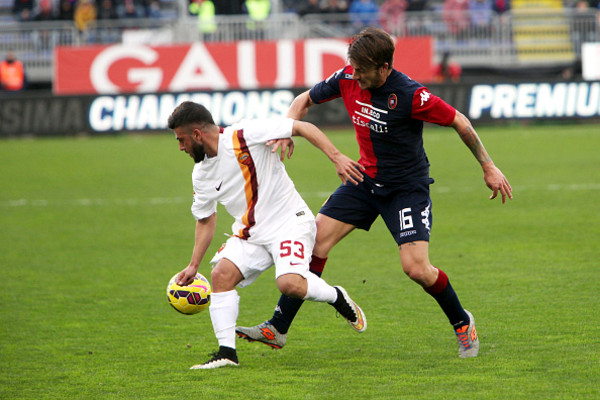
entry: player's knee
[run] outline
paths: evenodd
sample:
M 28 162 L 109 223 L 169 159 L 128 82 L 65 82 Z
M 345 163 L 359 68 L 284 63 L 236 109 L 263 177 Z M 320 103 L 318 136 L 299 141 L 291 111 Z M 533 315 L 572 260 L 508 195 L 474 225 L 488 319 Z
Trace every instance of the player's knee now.
M 232 290 L 236 287 L 231 273 L 224 269 L 214 268 L 211 272 L 211 283 L 213 292 L 223 292 Z
M 298 298 L 304 298 L 306 295 L 306 284 L 305 280 L 302 276 L 295 274 L 287 274 L 280 276 L 277 280 L 277 284 L 279 289 L 281 293 L 289 297 Z
M 403 270 L 410 279 L 423 286 L 427 286 L 431 280 L 431 274 L 426 265 L 418 263 L 411 263 L 407 265 L 403 265 Z

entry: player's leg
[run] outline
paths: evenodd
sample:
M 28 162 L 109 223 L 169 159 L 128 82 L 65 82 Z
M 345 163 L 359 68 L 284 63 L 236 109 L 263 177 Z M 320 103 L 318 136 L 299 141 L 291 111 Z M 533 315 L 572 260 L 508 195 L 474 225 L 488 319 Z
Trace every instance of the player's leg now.
M 209 310 L 215 334 L 219 344 L 219 350 L 213 354 L 211 359 L 204 364 L 196 365 L 191 369 L 210 369 L 230 365 L 238 365 L 235 340 L 235 330 L 239 309 L 239 298 L 235 286 L 244 287 L 250 284 L 264 271 L 273 265 L 273 261 L 271 255 L 264 247 L 251 244 L 236 237 L 231 237 L 212 259 L 210 263 L 215 265 L 211 273 L 212 294 Z
M 301 223 L 291 227 L 270 247 L 276 269 L 276 278 L 278 287 L 282 293 L 289 297 L 318 302 L 326 302 L 332 305 L 349 323 L 356 331 L 361 332 L 366 329 L 366 319 L 363 312 L 341 287 L 333 287 L 324 280 L 309 271 L 309 261 L 314 246 L 316 234 L 316 225 L 313 221 Z
M 317 233 L 314 248 L 312 254 L 313 259 L 315 257 L 326 260 L 331 249 L 356 228 L 356 226 L 342 221 L 324 214 L 322 213 L 318 213 L 316 219 Z
M 429 262 L 428 251 L 428 242 L 418 241 L 404 244 L 399 246 L 401 260 L 403 271 L 413 280 L 421 285 L 427 293 L 431 295 L 438 303 L 452 325 L 456 334 L 459 346 L 459 355 L 462 358 L 478 356 L 479 343 L 473 316 L 463 308 L 445 272 L 435 267 Z
M 316 225 L 312 223 L 304 227 L 299 226 L 297 231 L 292 230 L 284 234 L 278 242 L 273 245 L 272 252 L 276 267 L 277 284 L 282 294 L 275 317 L 270 321 L 251 327 L 237 327 L 236 331 L 239 337 L 252 341 L 257 341 L 278 349 L 285 345 L 287 333 L 283 333 L 271 321 L 281 325 L 286 332 L 293 318 L 288 319 L 289 323 L 282 323 L 286 317 L 290 317 L 283 312 L 293 309 L 292 315 L 295 315 L 304 300 L 330 303 L 350 324 L 356 330 L 362 333 L 366 328 L 366 320 L 363 312 L 341 287 L 332 287 L 315 274 L 311 273 L 307 264 L 314 246 Z
M 275 263 L 275 275 L 279 289 L 282 293 L 289 297 L 331 304 L 348 322 L 356 331 L 363 332 L 367 327 L 367 321 L 362 310 L 350 297 L 343 288 L 338 286 L 334 287 L 330 285 L 321 278 L 310 272 L 309 264 L 315 243 L 317 229 L 315 221 L 307 221 L 289 227 L 269 248 Z
M 289 273 L 282 275 L 277 278 L 277 283 L 280 290 L 283 294 L 293 299 L 299 299 L 317 302 L 326 302 L 332 305 L 348 322 L 357 332 L 362 332 L 366 330 L 367 325 L 366 316 L 360 307 L 354 302 L 343 288 L 339 286 L 331 286 L 321 278 L 309 272 L 302 275 L 294 273 Z
M 243 280 L 243 276 L 235 264 L 226 258 L 222 258 L 216 265 L 211 273 L 212 294 L 209 310 L 214 331 L 219 344 L 219 350 L 213 354 L 210 360 L 202 364 L 192 366 L 191 369 L 212 369 L 230 365 L 235 366 L 239 365 L 236 352 L 235 339 L 235 330 L 239 309 L 239 297 L 234 287 Z
M 368 186 L 363 182 L 358 185 L 341 185 L 324 204 L 316 218 L 317 226 L 317 235 L 310 265 L 310 271 L 320 277 L 323 271 L 330 250 L 354 229 L 358 228 L 368 230 L 378 215 L 377 211 L 371 206 L 370 198 L 372 194 Z M 276 348 L 281 348 L 285 343 L 287 333 L 297 313 L 303 304 L 303 300 L 281 295 L 271 319 L 259 325 L 251 327 L 238 327 L 236 331 L 240 337 L 264 343 Z M 281 338 L 276 343 L 271 338 Z
M 389 198 L 382 206 L 382 217 L 398 244 L 401 262 L 403 270 L 411 279 L 423 287 L 438 303 L 453 326 L 459 342 L 459 356 L 464 357 L 473 357 L 477 355 L 478 349 L 478 344 L 473 318 L 462 306 L 457 295 L 444 272 L 431 264 L 428 253 L 430 232 L 432 223 L 431 202 L 428 190 L 418 190 L 407 194 L 399 193 Z M 467 336 L 462 334 L 461 330 L 469 331 Z M 470 337 L 465 341 L 465 336 Z
M 456 327 L 464 325 L 469 319 L 445 273 L 431 264 L 428 255 L 428 242 L 422 241 L 416 241 L 403 244 L 399 246 L 400 257 L 403 270 L 411 279 L 423 287 L 425 291 L 431 295 L 438 303 L 448 318 L 451 324 Z
M 368 230 L 377 216 L 377 212 L 370 205 L 370 193 L 363 182 L 359 185 L 341 185 L 323 205 L 316 218 L 317 234 L 310 264 L 310 271 L 320 277 L 324 269 L 330 250 L 357 227 Z M 281 334 L 286 334 L 304 300 L 282 295 L 271 319 L 265 323 L 274 326 Z
M 354 226 L 337 220 L 319 213 L 316 218 L 317 228 L 316 240 L 309 266 L 309 270 L 318 277 L 321 277 L 330 250 L 355 228 Z M 304 300 L 301 298 L 295 298 L 282 294 L 272 318 L 267 322 L 272 325 L 282 334 L 286 334 L 296 315 L 302 305 Z

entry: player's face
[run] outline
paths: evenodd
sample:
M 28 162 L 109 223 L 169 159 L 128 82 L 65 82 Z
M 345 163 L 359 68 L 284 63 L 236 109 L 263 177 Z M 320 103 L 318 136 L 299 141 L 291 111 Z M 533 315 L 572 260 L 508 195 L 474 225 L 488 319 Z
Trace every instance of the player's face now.
M 356 80 L 360 88 L 364 90 L 375 89 L 382 86 L 385 82 L 387 78 L 388 74 L 388 68 L 380 67 L 378 68 L 370 66 L 368 67 L 363 67 L 350 60 L 350 64 L 354 70 L 352 77 L 355 81 Z
M 193 132 L 191 135 L 185 127 L 179 127 L 175 129 L 176 138 L 179 143 L 179 147 L 180 151 L 184 151 L 192 157 L 196 163 L 200 162 L 204 159 L 205 155 L 204 146 L 199 143 L 193 138 Z

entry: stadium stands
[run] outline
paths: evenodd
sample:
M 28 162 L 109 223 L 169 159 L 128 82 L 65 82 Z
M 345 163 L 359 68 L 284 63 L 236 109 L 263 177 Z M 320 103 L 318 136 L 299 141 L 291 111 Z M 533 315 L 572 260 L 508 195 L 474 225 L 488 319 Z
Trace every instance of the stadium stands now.
M 149 44 L 186 43 L 200 41 L 219 41 L 294 39 L 321 37 L 347 37 L 356 32 L 347 13 L 308 14 L 301 17 L 294 13 L 277 13 L 270 15 L 260 29 L 251 29 L 246 15 L 218 15 L 214 18 L 218 28 L 207 37 L 198 32 L 198 19 L 187 12 L 187 2 L 180 0 L 160 0 L 161 14 L 158 18 L 99 20 L 92 21 L 85 30 L 80 32 L 71 21 L 17 22 L 9 11 L 13 0 L 0 0 L 0 58 L 11 48 L 25 65 L 28 79 L 34 82 L 50 82 L 52 77 L 52 56 L 55 46 L 74 46 L 131 42 Z M 582 41 L 600 41 L 598 25 L 598 10 L 584 10 L 563 7 L 561 0 L 513 0 L 511 9 L 501 14 L 491 11 L 489 15 L 489 26 L 465 25 L 458 35 L 450 29 L 442 11 L 441 3 L 435 2 L 424 11 L 406 11 L 404 26 L 397 34 L 405 36 L 431 35 L 434 39 L 434 46 L 436 61 L 447 51 L 455 61 L 467 68 L 517 68 L 550 65 L 569 65 L 575 63 Z M 471 22 L 474 10 L 461 11 L 461 18 Z
M 549 62 L 575 62 L 575 54 L 570 36 L 569 15 L 565 11 L 562 0 L 541 0 L 534 2 L 523 0 L 513 0 L 512 6 L 513 22 L 513 37 L 519 60 L 524 63 L 544 61 Z

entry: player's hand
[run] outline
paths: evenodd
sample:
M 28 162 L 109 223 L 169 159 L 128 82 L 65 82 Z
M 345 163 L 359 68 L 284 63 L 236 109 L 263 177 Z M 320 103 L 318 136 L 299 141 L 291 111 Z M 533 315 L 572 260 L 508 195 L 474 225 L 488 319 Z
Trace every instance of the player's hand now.
M 496 198 L 499 192 L 501 195 L 503 205 L 504 204 L 507 196 L 509 199 L 513 199 L 512 192 L 512 188 L 507 179 L 497 167 L 493 163 L 490 165 L 484 165 L 484 179 L 486 184 L 492 191 L 492 195 L 490 196 L 490 200 Z
M 186 286 L 192 283 L 193 282 L 198 269 L 198 268 L 191 265 L 187 267 L 178 274 L 176 282 L 179 286 Z
M 280 159 L 283 163 L 286 153 L 287 150 L 287 156 L 288 160 L 292 156 L 294 147 L 294 142 L 292 138 L 287 138 L 283 139 L 274 139 L 266 141 L 266 145 L 271 147 L 272 153 L 276 153 L 279 148 L 280 150 Z
M 348 181 L 355 185 L 358 185 L 358 183 L 363 181 L 363 173 L 362 173 L 365 169 L 362 165 L 346 156 L 340 153 L 334 161 L 336 168 L 337 174 L 345 185 Z

